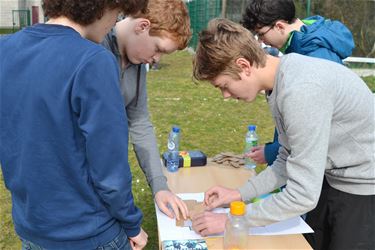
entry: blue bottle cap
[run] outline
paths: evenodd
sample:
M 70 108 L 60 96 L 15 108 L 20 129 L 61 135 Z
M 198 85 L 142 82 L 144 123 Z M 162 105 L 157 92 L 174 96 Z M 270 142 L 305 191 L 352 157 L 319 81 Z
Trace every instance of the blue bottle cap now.
M 180 128 L 176 126 L 173 126 L 172 131 L 176 133 L 179 133 L 180 132 Z
M 256 125 L 249 125 L 248 128 L 249 131 L 255 131 L 256 129 Z

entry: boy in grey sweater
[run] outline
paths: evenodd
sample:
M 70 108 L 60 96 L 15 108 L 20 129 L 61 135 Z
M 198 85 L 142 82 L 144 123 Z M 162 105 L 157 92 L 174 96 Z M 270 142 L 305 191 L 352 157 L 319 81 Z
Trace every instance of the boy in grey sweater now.
M 272 166 L 251 179 L 243 186 L 236 190 L 217 186 L 210 189 L 205 193 L 205 203 L 209 209 L 238 200 L 248 201 L 252 198 L 265 194 L 286 184 L 283 191 L 253 205 L 247 216 L 249 226 L 262 226 L 307 213 L 307 221 L 314 230 L 315 234 L 305 236 L 314 249 L 375 249 L 375 216 L 373 212 L 375 207 L 375 161 L 374 157 L 375 141 L 374 96 L 362 80 L 350 70 L 343 66 L 329 61 L 299 55 L 294 53 L 278 58 L 265 55 L 249 31 L 239 25 L 223 18 L 210 21 L 208 29 L 202 31 L 194 62 L 194 77 L 199 80 L 208 80 L 211 84 L 220 89 L 224 98 L 235 98 L 250 102 L 255 100 L 257 93 L 263 90 L 267 92 L 268 103 L 275 121 L 281 145 L 277 159 Z M 196 232 L 206 235 L 223 231 L 228 216 L 207 211 L 193 218 L 193 227 Z
M 116 58 L 121 70 L 121 79 L 120 86 L 125 105 L 128 122 L 130 136 L 132 141 L 138 162 L 143 171 L 152 190 L 156 203 L 161 211 L 170 217 L 179 217 L 180 212 L 185 219 L 188 214 L 188 210 L 184 202 L 177 196 L 170 191 L 167 185 L 167 180 L 163 173 L 157 143 L 152 124 L 150 120 L 147 103 L 146 69 L 145 64 L 158 62 L 163 54 L 168 54 L 186 47 L 191 35 L 190 26 L 190 21 L 187 8 L 182 0 L 149 0 L 146 13 L 139 13 L 127 16 L 124 20 L 119 21 L 112 30 L 105 38 L 102 45 L 112 52 Z

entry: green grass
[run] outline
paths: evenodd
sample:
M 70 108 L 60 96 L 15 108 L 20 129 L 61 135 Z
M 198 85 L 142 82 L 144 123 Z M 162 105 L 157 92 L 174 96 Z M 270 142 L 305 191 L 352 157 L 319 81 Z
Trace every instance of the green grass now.
M 0 34 L 10 34 L 15 32 L 19 30 L 19 28 L 15 28 L 13 31 L 13 28 L 0 28 Z
M 369 76 L 367 77 L 363 77 L 363 79 L 366 83 L 367 85 L 374 94 L 375 92 L 375 76 Z
M 148 89 L 151 118 L 155 127 L 155 132 L 158 139 L 160 152 L 165 152 L 168 132 L 173 124 L 181 126 L 181 150 L 188 150 L 198 149 L 204 151 L 209 157 L 228 150 L 239 154 L 243 149 L 243 142 L 247 125 L 252 123 L 258 125 L 257 132 L 260 138 L 260 144 L 269 141 L 273 138 L 274 126 L 264 96 L 259 96 L 255 102 L 250 104 L 231 100 L 224 101 L 219 91 L 206 83 L 194 84 L 191 77 L 191 55 L 186 52 L 180 52 L 164 57 L 161 62 L 159 71 L 150 71 L 148 75 Z M 144 211 L 144 218 L 143 227 L 149 235 L 149 243 L 146 249 L 158 249 L 157 229 L 154 206 L 151 193 L 143 173 L 139 167 L 132 149 L 129 149 L 129 157 L 133 175 L 133 191 L 136 203 Z M 0 174 L 0 249 L 20 249 L 20 243 L 14 232 L 11 216 L 11 205 L 10 196 L 4 185 Z M 375 77 L 369 77 L 366 81 L 373 90 L 375 86 Z

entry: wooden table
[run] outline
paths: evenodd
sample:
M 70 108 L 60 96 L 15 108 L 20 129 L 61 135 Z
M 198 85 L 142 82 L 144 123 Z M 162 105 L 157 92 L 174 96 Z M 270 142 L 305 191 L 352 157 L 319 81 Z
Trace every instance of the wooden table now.
M 168 187 L 175 193 L 185 193 L 204 192 L 209 188 L 215 185 L 221 185 L 230 188 L 237 188 L 244 184 L 253 174 L 253 172 L 242 168 L 238 169 L 224 166 L 214 163 L 209 160 L 207 166 L 202 167 L 180 168 L 178 172 L 174 173 L 169 173 L 164 167 L 163 170 L 168 180 Z M 248 245 L 248 249 L 312 249 L 301 233 L 294 235 L 262 236 L 249 236 Z M 223 249 L 223 238 L 205 238 L 209 249 Z

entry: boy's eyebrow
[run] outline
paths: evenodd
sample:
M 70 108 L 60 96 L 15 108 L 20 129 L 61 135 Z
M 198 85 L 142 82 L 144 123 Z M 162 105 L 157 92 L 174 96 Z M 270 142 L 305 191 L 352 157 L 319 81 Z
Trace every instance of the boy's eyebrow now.
M 167 53 L 166 49 L 165 48 L 160 46 L 161 45 L 157 45 L 157 50 L 162 53 Z
M 166 53 L 166 50 L 165 49 L 158 46 L 159 47 L 157 47 L 159 52 L 164 53 Z
M 214 80 L 212 80 L 211 83 L 215 88 L 218 88 L 219 86 L 219 84 L 216 84 Z
M 175 51 L 168 51 L 164 49 L 159 49 L 159 52 L 163 54 L 170 54 L 174 52 Z

